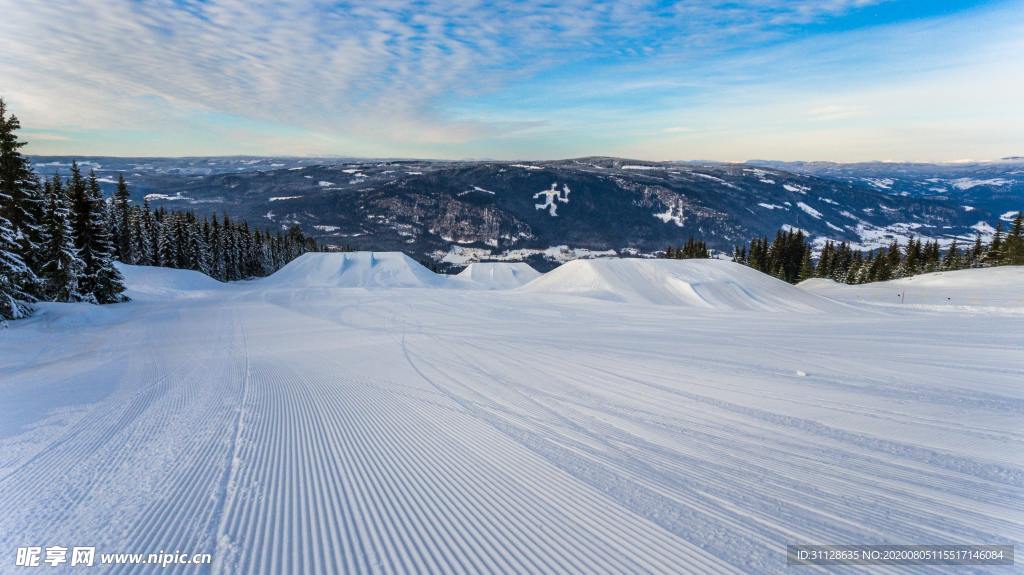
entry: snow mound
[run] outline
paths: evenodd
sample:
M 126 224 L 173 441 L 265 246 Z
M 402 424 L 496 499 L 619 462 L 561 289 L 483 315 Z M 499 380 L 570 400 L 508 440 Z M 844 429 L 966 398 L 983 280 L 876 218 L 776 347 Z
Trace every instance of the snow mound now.
M 895 280 L 858 285 L 847 285 L 829 280 L 813 279 L 800 283 L 797 287 L 807 292 L 844 302 L 886 305 L 955 311 L 1024 313 L 1024 266 L 1005 266 L 992 268 L 962 270 L 924 274 Z
M 348 252 L 344 253 L 307 253 L 297 258 L 264 280 L 267 284 L 294 287 L 392 288 L 437 287 L 443 279 L 401 252 Z
M 661 260 L 602 258 L 568 262 L 523 287 L 526 292 L 574 295 L 630 303 L 674 305 L 725 311 L 733 310 L 788 311 L 820 311 L 836 309 L 841 306 L 742 265 L 722 260 Z
M 472 263 L 453 278 L 456 282 L 463 283 L 468 287 L 479 289 L 512 289 L 526 284 L 538 278 L 542 275 L 526 263 L 496 262 L 486 262 L 484 263 Z
M 212 290 L 222 289 L 226 285 L 200 272 L 188 270 L 149 266 L 129 265 L 116 262 L 115 265 L 124 277 L 126 288 L 126 294 L 133 300 L 176 297 L 196 297 Z

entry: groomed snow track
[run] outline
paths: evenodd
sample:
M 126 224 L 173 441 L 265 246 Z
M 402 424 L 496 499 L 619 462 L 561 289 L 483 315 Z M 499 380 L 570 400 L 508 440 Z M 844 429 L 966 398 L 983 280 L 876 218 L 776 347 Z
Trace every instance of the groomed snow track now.
M 165 281 L 133 269 L 137 300 L 122 307 L 45 306 L 42 315 L 0 333 L 0 550 L 0 573 L 13 572 L 14 548 L 29 545 L 95 545 L 98 552 L 209 552 L 215 563 L 204 568 L 106 567 L 102 572 L 331 573 L 784 573 L 786 543 L 1009 543 L 1024 542 L 1024 399 L 1021 319 L 1015 316 L 907 311 L 898 313 L 742 312 L 701 307 L 600 302 L 531 291 L 336 288 L 321 280 L 290 288 L 273 279 L 220 287 L 185 279 L 162 291 L 144 281 Z

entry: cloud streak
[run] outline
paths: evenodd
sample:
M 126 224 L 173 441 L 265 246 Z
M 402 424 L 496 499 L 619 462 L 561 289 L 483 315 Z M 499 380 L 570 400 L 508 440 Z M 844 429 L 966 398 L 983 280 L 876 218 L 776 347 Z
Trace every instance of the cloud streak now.
M 457 156 L 483 145 L 491 155 L 524 155 L 530 138 L 553 137 L 566 128 L 564 107 L 594 111 L 594 121 L 641 108 L 649 95 L 682 92 L 707 93 L 707 72 L 758 57 L 763 48 L 791 41 L 803 31 L 874 3 L 869 0 L 788 1 L 752 0 L 723 4 L 694 1 L 672 3 L 639 1 L 492 2 L 452 0 L 350 2 L 209 0 L 94 0 L 39 2 L 0 0 L 0 37 L 7 39 L 0 55 L 0 90 L 28 125 L 106 150 L 121 145 L 166 153 L 180 148 L 182 153 L 286 152 Z M 740 63 L 729 76 L 715 78 L 713 83 L 744 83 L 754 68 Z M 810 107 L 810 115 L 826 120 L 843 115 L 825 103 Z M 555 144 L 537 142 L 538 150 Z

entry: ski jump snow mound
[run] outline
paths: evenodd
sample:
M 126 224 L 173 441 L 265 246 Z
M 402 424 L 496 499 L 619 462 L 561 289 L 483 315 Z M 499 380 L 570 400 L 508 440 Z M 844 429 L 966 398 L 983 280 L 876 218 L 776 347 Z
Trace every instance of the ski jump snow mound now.
M 522 291 L 540 293 L 572 295 L 638 304 L 672 305 L 726 311 L 820 311 L 833 310 L 842 306 L 823 298 L 803 291 L 791 285 L 736 263 L 718 260 L 662 260 L 603 258 L 591 260 L 577 260 L 566 263 L 523 287 Z
M 488 262 L 484 263 L 472 263 L 453 278 L 459 283 L 464 283 L 468 286 L 479 289 L 512 289 L 526 284 L 538 278 L 542 275 L 526 263 Z
M 127 295 L 134 300 L 156 298 L 192 297 L 211 291 L 223 288 L 227 286 L 205 274 L 196 271 L 149 266 L 130 265 L 119 263 L 114 264 L 124 277 Z
M 438 287 L 443 279 L 401 252 L 348 252 L 344 253 L 307 253 L 297 258 L 264 280 L 269 285 L 296 287 L 390 288 Z

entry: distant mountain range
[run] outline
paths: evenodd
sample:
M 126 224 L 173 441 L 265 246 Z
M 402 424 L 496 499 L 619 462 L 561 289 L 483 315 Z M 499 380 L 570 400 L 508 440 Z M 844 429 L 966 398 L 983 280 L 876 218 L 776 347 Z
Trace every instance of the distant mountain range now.
M 844 240 L 871 249 L 911 235 L 948 239 L 990 234 L 995 223 L 1024 206 L 1024 161 L 1011 159 L 997 162 L 956 164 L 777 162 L 760 161 L 741 164 L 678 162 L 657 163 L 604 157 L 535 162 L 391 160 L 342 158 L 94 158 L 77 158 L 83 167 L 95 169 L 105 189 L 112 190 L 118 173 L 124 173 L 136 202 L 146 198 L 155 207 L 195 210 L 197 214 L 226 213 L 266 227 L 298 226 L 327 244 L 364 249 L 405 251 L 414 257 L 455 264 L 479 260 L 504 259 L 551 262 L 597 253 L 644 254 L 682 243 L 691 235 L 704 238 L 711 247 L 726 251 L 756 235 L 773 235 L 778 228 L 800 228 L 819 244 L 827 239 Z M 70 157 L 32 157 L 39 173 L 67 173 Z

